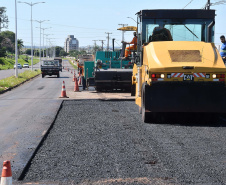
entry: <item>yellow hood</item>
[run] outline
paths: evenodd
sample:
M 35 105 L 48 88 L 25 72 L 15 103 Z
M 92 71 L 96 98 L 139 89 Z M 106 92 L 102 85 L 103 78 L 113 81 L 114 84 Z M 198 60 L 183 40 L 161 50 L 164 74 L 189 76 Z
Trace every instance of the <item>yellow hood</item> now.
M 152 42 L 145 46 L 144 47 L 144 59 L 143 57 L 144 65 L 148 66 L 150 70 L 154 71 L 157 70 L 166 71 L 176 71 L 180 70 L 181 72 L 183 66 L 192 66 L 195 68 L 191 71 L 201 70 L 210 71 L 216 70 L 219 71 L 226 71 L 226 69 L 222 59 L 218 52 L 213 43 L 209 43 L 192 41 L 163 41 L 159 42 Z

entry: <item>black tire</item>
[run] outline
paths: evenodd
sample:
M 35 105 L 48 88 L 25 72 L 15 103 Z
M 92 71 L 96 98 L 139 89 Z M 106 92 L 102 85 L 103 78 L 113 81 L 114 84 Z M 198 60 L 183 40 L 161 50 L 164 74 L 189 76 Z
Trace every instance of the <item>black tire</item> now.
M 95 88 L 97 92 L 102 92 L 102 88 L 98 86 L 95 87 Z
M 44 78 L 46 76 L 42 74 L 42 78 Z
M 82 78 L 82 86 L 84 91 L 86 88 L 86 81 L 83 75 Z
M 146 91 L 147 85 L 145 84 L 143 84 L 142 89 L 142 94 L 141 101 L 142 101 L 141 103 L 142 117 L 143 122 L 148 123 L 151 121 L 150 118 L 150 112 L 147 112 L 146 109 L 146 104 L 145 106 L 146 102 Z
M 135 85 L 131 85 L 131 96 L 135 96 L 136 90 L 136 85 L 134 84 Z

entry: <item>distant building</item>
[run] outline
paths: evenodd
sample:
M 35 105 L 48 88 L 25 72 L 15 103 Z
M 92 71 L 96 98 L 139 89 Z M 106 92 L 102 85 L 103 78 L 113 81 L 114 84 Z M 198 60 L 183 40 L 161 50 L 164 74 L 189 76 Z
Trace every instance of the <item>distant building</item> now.
M 78 50 L 79 48 L 79 42 L 75 37 L 74 39 L 74 35 L 68 35 L 68 38 L 67 36 L 66 40 L 64 44 L 64 49 L 66 53 L 67 51 L 67 53 L 71 50 Z

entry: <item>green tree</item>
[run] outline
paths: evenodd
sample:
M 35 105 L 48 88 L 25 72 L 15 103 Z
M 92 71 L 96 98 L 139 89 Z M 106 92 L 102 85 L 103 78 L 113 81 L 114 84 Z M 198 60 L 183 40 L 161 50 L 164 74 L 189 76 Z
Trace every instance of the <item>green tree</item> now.
M 22 39 L 18 39 L 17 42 L 18 50 L 18 54 L 19 56 L 21 52 L 23 47 L 24 47 Z
M 31 49 L 26 49 L 25 54 L 30 55 L 31 55 Z
M 77 50 L 71 50 L 70 52 L 69 50 L 69 55 L 72 57 L 78 58 L 79 55 L 87 54 L 88 53 L 84 50 L 79 51 Z
M 11 31 L 3 31 L 5 32 L 1 32 L 0 35 L 0 45 L 1 47 L 5 47 L 6 49 L 6 51 L 11 52 L 15 52 L 15 33 Z M 22 39 L 19 39 L 17 40 L 18 44 L 18 49 L 19 51 L 23 48 L 21 47 L 24 47 Z
M 6 14 L 6 7 L 0 7 L 0 31 L 1 33 L 1 28 L 8 28 L 8 24 L 9 20 L 8 22 L 8 16 Z
M 15 44 L 15 33 L 11 31 L 4 31 L 0 33 L 0 35 L 4 38 L 9 38 L 13 44 L 14 42 Z
M 11 52 L 15 51 L 15 45 L 10 39 L 6 37 L 5 39 L 4 37 L 0 45 L 2 45 L 0 46 L 6 48 L 7 51 Z
M 68 55 L 68 53 L 67 53 L 63 50 L 61 50 L 59 54 L 59 56 L 64 56 L 64 57 Z
M 56 45 L 55 50 L 56 57 L 63 56 L 59 54 L 61 53 L 60 52 L 65 50 L 61 47 L 59 46 L 57 46 Z
M 6 57 L 7 56 L 6 51 L 7 50 L 3 47 L 4 48 L 0 48 L 0 57 Z

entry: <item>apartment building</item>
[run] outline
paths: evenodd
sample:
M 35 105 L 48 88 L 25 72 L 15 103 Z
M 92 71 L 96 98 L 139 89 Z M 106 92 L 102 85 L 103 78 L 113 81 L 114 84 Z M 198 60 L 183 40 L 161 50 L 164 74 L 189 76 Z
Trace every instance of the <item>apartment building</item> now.
M 68 36 L 65 41 L 64 46 L 65 53 L 66 51 L 67 53 L 71 50 L 78 50 L 79 48 L 79 43 L 78 39 L 74 38 L 74 35 L 68 35 Z

